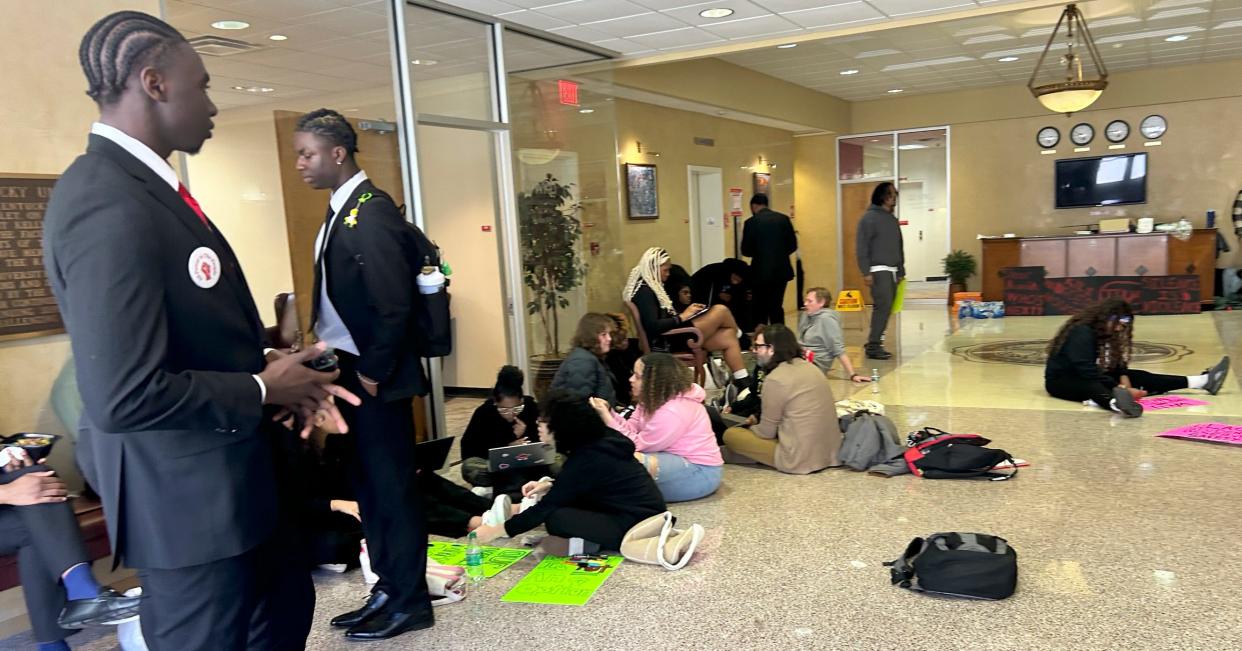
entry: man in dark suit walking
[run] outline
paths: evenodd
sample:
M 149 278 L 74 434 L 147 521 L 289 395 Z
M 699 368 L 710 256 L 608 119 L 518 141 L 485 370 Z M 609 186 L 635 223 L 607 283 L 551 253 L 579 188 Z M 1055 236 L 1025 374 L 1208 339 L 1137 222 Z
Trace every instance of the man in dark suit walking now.
M 358 399 L 332 383 L 336 375 L 309 370 L 302 364 L 323 350 L 317 346 L 292 356 L 263 350 L 262 325 L 235 253 L 165 161 L 175 150 L 196 154 L 210 134 L 216 109 L 207 95 L 209 77 L 198 55 L 177 30 L 150 15 L 126 11 L 106 16 L 86 32 L 79 56 L 101 119 L 92 126 L 88 149 L 63 174 L 51 197 L 44 223 L 44 263 L 70 336 L 83 404 L 78 453 L 85 475 L 101 496 L 116 560 L 139 570 L 144 590 L 140 621 L 147 645 L 154 651 L 302 648 L 313 609 L 313 590 L 308 577 L 281 583 L 284 593 L 271 595 L 281 550 L 272 547 L 277 511 L 271 418 L 279 406 L 309 421 L 322 408 L 341 419 L 330 398 Z
M 751 258 L 751 280 L 754 298 L 754 317 L 761 323 L 784 323 L 784 296 L 788 281 L 795 277 L 789 257 L 798 249 L 796 233 L 788 216 L 770 209 L 768 197 L 760 192 L 752 197 L 750 204 L 753 216 L 745 222 L 741 247 L 742 254 Z
M 345 118 L 336 111 L 321 109 L 301 116 L 294 137 L 298 171 L 311 187 L 331 190 L 327 215 L 315 243 L 315 279 L 312 300 L 312 324 L 318 338 L 336 350 L 340 363 L 342 385 L 363 397 L 361 406 L 340 409 L 357 438 L 357 458 L 353 464 L 353 480 L 371 563 L 380 579 L 362 608 L 333 618 L 331 625 L 347 629 L 346 638 L 361 640 L 383 639 L 433 626 L 434 620 L 425 578 L 427 531 L 417 494 L 411 397 L 428 392 L 418 342 L 417 317 L 422 299 L 413 280 L 423 265 L 438 260 L 434 247 L 418 229 L 406 221 L 391 197 L 371 183 L 356 162 L 357 134 Z

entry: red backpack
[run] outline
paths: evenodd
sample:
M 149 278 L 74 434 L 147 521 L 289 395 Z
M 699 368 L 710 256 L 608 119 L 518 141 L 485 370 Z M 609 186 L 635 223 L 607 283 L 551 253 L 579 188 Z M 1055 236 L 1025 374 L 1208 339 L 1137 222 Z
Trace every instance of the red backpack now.
M 1017 467 L 1011 455 L 1003 450 L 987 448 L 991 440 L 976 434 L 956 434 L 930 427 L 926 427 L 921 430 L 910 434 L 907 440 L 909 446 L 904 453 L 904 458 L 911 472 L 917 476 L 932 479 L 972 479 L 1007 480 L 1017 474 Z M 1010 474 L 1004 474 L 993 471 L 996 466 L 1007 461 L 1014 465 Z

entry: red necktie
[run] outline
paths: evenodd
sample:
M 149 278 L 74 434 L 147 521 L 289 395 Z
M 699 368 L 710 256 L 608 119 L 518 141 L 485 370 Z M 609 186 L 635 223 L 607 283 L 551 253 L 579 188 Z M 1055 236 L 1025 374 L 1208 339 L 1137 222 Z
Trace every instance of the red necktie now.
M 184 185 L 179 184 L 178 189 L 179 195 L 200 219 L 204 225 L 210 228 L 209 223 L 199 204 L 192 196 Z

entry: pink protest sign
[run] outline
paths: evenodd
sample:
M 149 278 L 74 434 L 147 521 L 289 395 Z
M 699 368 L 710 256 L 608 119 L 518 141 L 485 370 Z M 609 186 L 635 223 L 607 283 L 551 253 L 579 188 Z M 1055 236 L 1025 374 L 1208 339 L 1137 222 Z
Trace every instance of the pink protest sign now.
M 1169 430 L 1156 435 L 1160 437 L 1181 438 L 1225 443 L 1237 445 L 1242 445 L 1242 426 L 1222 423 L 1209 422 L 1207 423 L 1198 423 Z
M 1138 402 L 1143 406 L 1145 410 L 1159 410 L 1185 407 L 1209 405 L 1210 403 L 1201 400 L 1179 396 L 1167 395 L 1142 398 Z

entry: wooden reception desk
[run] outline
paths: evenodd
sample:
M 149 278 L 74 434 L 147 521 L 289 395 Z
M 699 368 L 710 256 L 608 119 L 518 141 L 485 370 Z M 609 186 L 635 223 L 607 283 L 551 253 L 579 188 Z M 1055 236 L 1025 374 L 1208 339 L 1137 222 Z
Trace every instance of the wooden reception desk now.
M 1004 283 L 999 272 L 1006 267 L 1029 266 L 1044 266 L 1048 277 L 1199 275 L 1204 303 L 1211 303 L 1215 260 L 1216 229 L 1195 229 L 1189 241 L 1181 241 L 1170 234 L 1157 232 L 1146 234 L 1128 233 L 983 239 L 981 273 L 983 301 L 1003 301 Z

